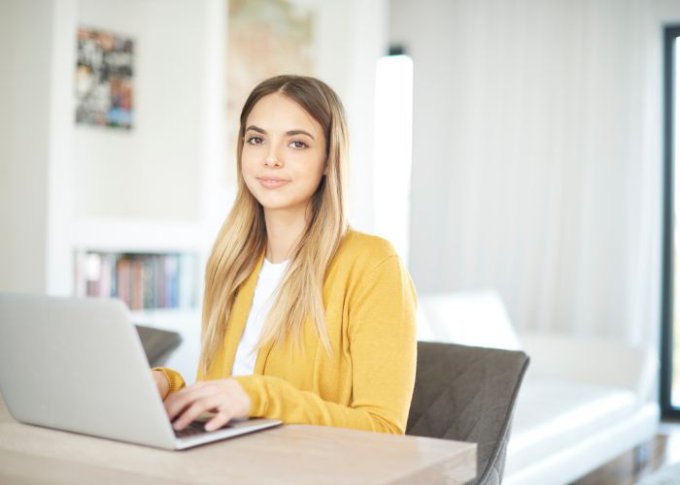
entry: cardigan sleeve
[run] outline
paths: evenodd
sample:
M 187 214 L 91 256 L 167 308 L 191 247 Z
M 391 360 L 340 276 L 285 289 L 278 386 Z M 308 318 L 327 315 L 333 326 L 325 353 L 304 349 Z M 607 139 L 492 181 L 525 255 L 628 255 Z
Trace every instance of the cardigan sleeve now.
M 159 371 L 164 375 L 168 382 L 169 387 L 168 390 L 168 395 L 179 390 L 185 386 L 185 382 L 181 374 L 173 369 L 162 367 L 155 367 L 151 370 Z
M 349 319 L 348 328 L 352 365 L 352 373 L 346 377 L 352 379 L 352 402 L 347 406 L 325 401 L 314 392 L 300 390 L 282 378 L 263 375 L 240 376 L 236 378 L 251 399 L 251 416 L 278 418 L 287 423 L 300 423 L 325 425 L 399 434 L 404 434 L 415 380 L 416 352 L 415 319 L 415 293 L 410 277 L 396 255 L 391 255 L 382 261 L 353 288 L 349 290 Z

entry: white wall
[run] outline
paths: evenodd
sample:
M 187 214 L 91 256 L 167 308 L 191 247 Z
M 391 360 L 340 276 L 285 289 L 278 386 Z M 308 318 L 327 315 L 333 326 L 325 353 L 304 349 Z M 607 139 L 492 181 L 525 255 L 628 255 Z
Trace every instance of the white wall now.
M 212 128 L 205 126 L 206 96 L 211 97 L 213 104 L 222 104 L 219 92 L 205 93 L 206 89 L 220 90 L 220 86 L 205 87 L 205 58 L 200 54 L 215 46 L 207 44 L 206 23 L 226 14 L 226 2 L 189 2 L 182 0 L 158 2 L 78 0 L 78 23 L 129 35 L 136 39 L 135 66 L 135 127 L 131 133 L 78 126 L 75 135 L 76 210 L 78 216 L 101 217 L 198 220 L 200 213 L 200 165 L 206 153 L 200 151 L 203 134 Z M 372 230 L 373 216 L 371 159 L 372 154 L 373 94 L 376 61 L 386 50 L 386 1 L 365 2 L 325 1 L 299 1 L 315 12 L 315 60 L 318 75 L 336 89 L 345 103 L 350 124 L 353 158 L 350 209 L 352 223 L 358 228 Z M 219 170 L 232 170 L 233 154 L 221 154 L 225 157 Z M 223 43 L 226 35 L 215 35 L 210 41 Z M 213 13 L 206 18 L 206 5 Z M 225 21 L 216 28 L 227 29 Z M 186 160 L 196 160 L 193 165 Z
M 205 222 L 209 239 L 228 209 L 230 187 L 219 187 L 220 171 L 235 162 L 224 150 L 224 42 L 226 38 L 226 4 L 220 0 L 189 1 L 185 0 L 143 1 L 68 0 L 25 2 L 11 0 L 0 4 L 3 43 L 0 52 L 7 75 L 2 77 L 0 99 L 9 109 L 0 122 L 2 165 L 0 222 L 7 228 L 0 244 L 0 280 L 3 288 L 68 293 L 71 287 L 73 224 L 78 221 L 77 234 L 83 235 L 81 221 L 101 220 L 178 221 Z M 373 95 L 375 63 L 386 47 L 386 0 L 369 3 L 308 0 L 316 10 L 317 74 L 337 90 L 346 105 L 353 142 L 351 221 L 359 229 L 372 230 L 372 163 Z M 135 128 L 130 132 L 74 125 L 73 68 L 75 61 L 75 30 L 78 25 L 97 27 L 133 37 L 137 42 L 135 61 Z
M 7 230 L 10 226 L 12 197 L 11 168 L 9 162 L 12 150 L 10 146 L 11 136 L 11 128 L 10 117 L 6 115 L 0 118 L 0 227 L 5 228 L 0 239 L 0 288 L 7 288 L 8 284 L 5 279 L 9 277 L 11 271 L 9 254 L 11 249 L 10 238 Z M 0 46 L 9 46 L 12 37 L 11 22 L 12 18 L 9 14 L 9 4 L 5 4 L 0 10 Z M 10 90 L 11 85 L 10 78 L 5 67 L 0 70 L 0 107 L 6 109 L 11 105 Z M 5 47 L 0 50 L 0 66 L 8 66 L 10 61 L 10 51 Z
M 220 185 L 224 168 L 234 166 L 233 154 L 225 154 L 224 61 L 227 22 L 225 0 L 123 0 L 116 2 L 101 0 L 12 0 L 0 2 L 0 104 L 6 112 L 0 119 L 0 241 L 0 290 L 69 294 L 72 286 L 74 244 L 83 244 L 91 239 L 115 247 L 128 238 L 131 246 L 153 249 L 145 239 L 157 226 L 174 235 L 188 226 L 204 233 L 183 238 L 181 244 L 198 236 L 208 248 L 228 208 L 233 188 Z M 386 0 L 372 2 L 307 0 L 316 11 L 317 74 L 339 92 L 347 109 L 353 141 L 351 220 L 356 228 L 372 230 L 372 168 L 373 92 L 376 61 L 386 48 Z M 132 36 L 136 41 L 135 70 L 135 128 L 130 132 L 74 125 L 73 77 L 77 25 L 89 26 Z M 197 358 L 198 322 L 194 331 L 185 332 L 186 350 L 177 354 L 171 363 L 191 379 Z M 156 226 L 156 221 L 195 222 L 199 224 Z
M 350 4 L 349 50 L 349 63 L 347 71 L 349 79 L 349 90 L 345 99 L 352 143 L 350 221 L 356 229 L 371 232 L 375 232 L 374 173 L 374 114 L 376 71 L 377 60 L 386 55 L 389 46 L 388 37 L 389 4 L 387 0 L 353 0 Z M 328 57 L 332 58 L 332 53 L 328 53 Z
M 373 125 L 375 74 L 377 60 L 386 54 L 388 46 L 387 36 L 388 0 L 372 0 L 368 2 L 360 0 L 305 0 L 317 11 L 315 31 L 317 75 L 331 86 L 341 98 L 345 107 L 349 126 L 351 146 L 349 217 L 351 225 L 356 229 L 370 232 L 374 230 L 373 174 Z
M 0 226 L 2 230 L 0 241 L 0 290 L 33 291 L 44 291 L 46 287 L 47 202 L 48 194 L 47 180 L 50 136 L 51 43 L 53 32 L 54 4 L 49 0 L 38 0 L 29 4 L 18 0 L 0 2 L 0 64 L 2 68 L 0 79 L 0 104 L 4 113 L 0 118 L 0 202 Z
M 49 154 L 47 168 L 47 197 L 46 286 L 45 291 L 51 294 L 71 295 L 73 280 L 73 252 L 71 236 L 75 196 L 73 183 L 74 179 L 74 136 L 73 115 L 74 111 L 73 88 L 73 67 L 75 63 L 75 53 L 73 47 L 73 33 L 76 27 L 75 15 L 76 11 L 76 0 L 60 0 L 53 3 L 54 7 L 52 20 L 53 32 L 49 45 L 51 49 L 49 99 Z
M 196 3 L 179 0 L 159 2 L 79 0 L 77 13 L 79 25 L 110 31 L 135 40 L 134 65 L 134 128 L 130 131 L 77 125 L 75 138 L 76 208 L 77 216 L 181 220 L 197 221 L 200 216 L 200 179 L 202 162 L 203 98 L 203 82 L 204 14 L 205 2 Z
M 654 342 L 658 326 L 660 225 L 660 73 L 661 5 L 670 14 L 664 20 L 680 19 L 679 2 L 613 1 L 587 1 L 451 2 L 447 0 L 391 0 L 390 42 L 403 43 L 414 59 L 415 86 L 411 256 L 411 268 L 418 289 L 424 292 L 494 287 L 500 291 L 518 328 L 539 329 L 605 336 L 637 342 Z

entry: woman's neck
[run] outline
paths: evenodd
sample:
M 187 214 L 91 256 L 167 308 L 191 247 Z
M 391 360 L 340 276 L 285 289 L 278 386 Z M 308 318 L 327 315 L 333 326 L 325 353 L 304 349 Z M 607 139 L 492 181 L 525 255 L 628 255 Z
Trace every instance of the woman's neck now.
M 267 232 L 267 242 L 265 258 L 272 263 L 280 263 L 290 259 L 292 253 L 304 232 L 306 224 L 304 214 L 293 214 L 282 211 L 265 211 L 265 221 Z

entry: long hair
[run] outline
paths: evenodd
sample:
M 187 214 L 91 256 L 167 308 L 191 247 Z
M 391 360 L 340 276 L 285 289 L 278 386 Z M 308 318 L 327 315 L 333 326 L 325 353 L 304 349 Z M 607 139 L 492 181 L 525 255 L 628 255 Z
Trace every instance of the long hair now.
M 345 181 L 348 159 L 348 133 L 343 106 L 339 98 L 331 88 L 318 79 L 302 76 L 282 75 L 265 80 L 255 87 L 246 101 L 240 116 L 240 127 L 237 144 L 237 194 L 233 207 L 221 228 L 207 263 L 202 315 L 202 349 L 198 372 L 205 376 L 221 347 L 238 290 L 252 272 L 266 248 L 267 236 L 263 208 L 247 188 L 241 172 L 243 147 L 247 118 L 259 99 L 274 93 L 281 93 L 294 101 L 320 124 L 325 135 L 326 147 L 325 174 L 311 200 L 306 228 L 295 249 L 273 305 L 267 317 L 259 345 L 282 342 L 291 336 L 293 341 L 301 341 L 303 327 L 307 319 L 311 320 L 324 347 L 331 350 L 325 320 L 322 292 L 326 271 L 347 230 L 345 203 Z

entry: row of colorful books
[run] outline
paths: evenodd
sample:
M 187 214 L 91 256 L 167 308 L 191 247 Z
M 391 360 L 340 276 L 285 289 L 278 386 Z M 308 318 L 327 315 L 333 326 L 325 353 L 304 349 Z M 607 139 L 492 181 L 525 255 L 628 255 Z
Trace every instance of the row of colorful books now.
M 131 310 L 141 310 L 171 308 L 195 308 L 197 304 L 198 256 L 191 253 L 167 253 L 157 254 L 93 252 L 87 251 L 76 254 L 75 289 L 77 295 L 82 296 L 119 298 L 126 303 Z

